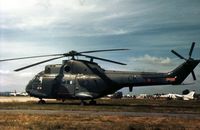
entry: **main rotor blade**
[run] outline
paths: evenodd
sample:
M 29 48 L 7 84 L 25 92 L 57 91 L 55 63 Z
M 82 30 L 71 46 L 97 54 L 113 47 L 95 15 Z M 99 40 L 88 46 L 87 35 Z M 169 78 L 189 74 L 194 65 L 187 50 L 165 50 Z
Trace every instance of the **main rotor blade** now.
M 81 55 L 79 56 L 84 56 L 88 58 L 100 60 L 113 63 L 122 65 L 126 65 L 126 64 L 119 62 L 106 59 L 92 56 L 86 55 L 79 54 Z
M 186 60 L 188 60 L 173 50 L 170 51 L 177 56 L 182 59 Z
M 62 56 L 58 57 L 49 59 L 39 62 L 26 66 L 15 70 L 13 71 L 20 71 L 34 66 L 47 62 L 58 59 L 65 57 L 66 56 Z
M 55 56 L 59 56 L 64 54 L 50 54 L 52 55 L 47 55 L 33 56 L 27 57 L 13 58 L 0 60 L 0 62 L 8 61 L 15 60 L 27 59 L 34 58 L 44 57 Z
M 191 57 L 195 44 L 195 42 L 193 42 L 191 46 L 191 48 L 189 54 L 189 59 Z
M 98 50 L 88 51 L 78 52 L 81 53 L 90 53 L 99 52 L 112 51 L 120 51 L 131 50 L 129 49 L 106 49 L 104 50 Z
M 62 56 L 60 55 L 68 56 L 79 55 L 79 53 L 91 53 L 98 52 L 113 51 L 119 51 L 130 50 L 128 49 L 108 49 L 106 50 L 101 50 L 87 51 L 80 52 L 73 54 L 68 53 L 60 54 L 53 54 L 47 55 L 33 56 L 26 57 L 12 58 L 0 60 L 0 62 L 8 61 L 15 60 L 27 59 L 36 58 L 42 57 L 57 56 Z
M 191 72 L 194 80 L 196 80 L 196 77 L 194 71 Z

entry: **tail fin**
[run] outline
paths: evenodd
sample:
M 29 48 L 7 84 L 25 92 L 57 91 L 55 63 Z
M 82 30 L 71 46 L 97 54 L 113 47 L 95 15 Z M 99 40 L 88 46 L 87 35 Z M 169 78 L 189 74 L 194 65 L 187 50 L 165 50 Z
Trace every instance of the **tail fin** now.
M 188 60 L 182 64 L 172 71 L 169 76 L 171 77 L 175 77 L 176 78 L 175 82 L 172 83 L 174 84 L 181 84 L 187 77 L 191 72 L 192 74 L 194 69 L 200 62 L 200 60 Z M 194 79 L 196 79 L 195 77 Z
M 187 77 L 191 72 L 192 75 L 194 80 L 196 80 L 196 77 L 194 71 L 193 71 L 196 66 L 200 63 L 200 60 L 193 60 L 195 59 L 191 58 L 192 54 L 195 44 L 195 42 L 193 42 L 190 49 L 189 54 L 189 58 L 187 59 L 176 52 L 177 51 L 172 50 L 171 52 L 173 53 L 181 59 L 184 59 L 185 61 L 184 63 L 179 66 L 171 72 L 170 72 L 169 76 L 171 77 L 175 77 L 177 79 L 172 83 L 175 84 L 181 84 Z
M 196 92 L 192 91 L 191 92 L 187 94 L 187 96 L 192 97 L 193 97 L 195 93 Z

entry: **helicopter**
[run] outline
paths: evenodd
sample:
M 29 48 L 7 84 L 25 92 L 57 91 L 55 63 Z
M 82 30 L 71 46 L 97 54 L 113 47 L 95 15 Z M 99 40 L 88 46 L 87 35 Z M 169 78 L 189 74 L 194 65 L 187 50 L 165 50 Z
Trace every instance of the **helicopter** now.
M 42 61 L 23 67 L 19 68 L 13 71 L 20 71 L 43 63 L 67 57 L 71 58 L 67 60 L 63 60 L 62 64 L 56 64 L 46 65 L 44 70 L 34 76 L 33 80 L 30 80 L 26 87 L 26 91 L 29 95 L 34 97 L 39 98 L 38 104 L 44 104 L 45 100 L 42 99 L 59 99 L 63 100 L 70 99 L 77 99 L 81 101 L 81 105 L 86 105 L 86 100 L 90 100 L 88 104 L 96 104 L 95 99 L 111 94 L 124 87 L 129 87 L 129 91 L 132 91 L 133 87 L 139 86 L 162 85 L 177 85 L 182 83 L 187 77 L 191 73 L 195 81 L 197 79 L 193 70 L 199 64 L 200 60 L 196 60 L 191 57 L 196 42 L 193 42 L 190 49 L 188 59 L 182 56 L 174 50 L 170 51 L 181 59 L 186 61 L 180 65 L 172 71 L 166 73 L 150 72 L 139 72 L 125 71 L 105 70 L 98 65 L 94 60 L 99 60 L 116 64 L 123 65 L 127 64 L 108 59 L 87 55 L 90 53 L 102 52 L 119 51 L 126 51 L 130 49 L 112 49 L 98 50 L 86 51 L 78 52 L 73 50 L 67 53 L 61 54 L 42 55 L 36 56 L 24 57 L 0 60 L 0 62 L 33 58 L 48 57 L 55 57 Z M 76 58 L 76 56 L 89 58 L 91 60 L 83 60 Z

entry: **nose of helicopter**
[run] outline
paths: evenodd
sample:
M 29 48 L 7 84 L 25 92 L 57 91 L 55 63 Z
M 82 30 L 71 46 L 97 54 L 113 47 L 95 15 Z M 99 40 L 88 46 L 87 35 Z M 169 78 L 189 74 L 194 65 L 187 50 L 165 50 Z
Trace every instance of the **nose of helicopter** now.
M 31 79 L 28 84 L 26 86 L 26 92 L 30 95 L 31 94 L 32 84 L 33 81 Z
M 34 96 L 38 94 L 38 91 L 40 87 L 41 89 L 42 81 L 42 76 L 43 72 L 40 72 L 42 73 L 38 73 L 32 80 L 30 80 L 26 87 L 26 91 L 30 96 Z

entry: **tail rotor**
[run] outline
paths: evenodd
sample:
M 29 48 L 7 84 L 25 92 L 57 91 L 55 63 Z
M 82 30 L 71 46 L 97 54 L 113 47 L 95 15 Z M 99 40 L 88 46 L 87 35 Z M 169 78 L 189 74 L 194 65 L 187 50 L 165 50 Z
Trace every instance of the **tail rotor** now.
M 189 57 L 187 58 L 184 57 L 175 51 L 173 50 L 171 50 L 171 52 L 181 59 L 183 59 L 187 62 L 188 61 L 195 61 L 193 60 L 195 59 L 191 58 L 195 44 L 195 42 L 193 42 L 190 49 L 189 53 Z M 196 77 L 194 72 L 192 69 L 191 73 L 194 80 L 196 80 Z
M 189 54 L 189 58 L 191 58 L 192 54 L 195 44 L 195 42 L 193 42 L 191 46 L 191 48 Z

